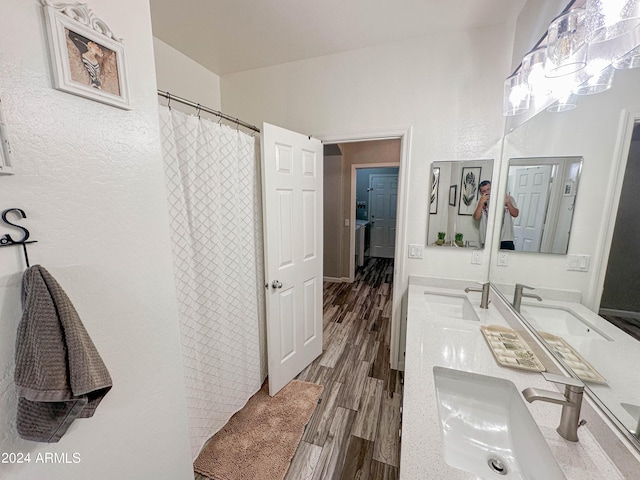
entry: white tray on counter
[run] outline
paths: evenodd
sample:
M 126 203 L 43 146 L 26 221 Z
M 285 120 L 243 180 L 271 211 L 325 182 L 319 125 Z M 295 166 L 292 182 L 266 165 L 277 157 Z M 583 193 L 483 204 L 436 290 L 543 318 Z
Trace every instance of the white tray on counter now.
M 488 326 L 481 326 L 480 328 L 497 362 L 502 366 L 513 368 L 539 372 L 546 371 L 545 367 L 540 361 L 521 336 L 514 330 L 497 325 L 490 325 Z
M 598 384 L 608 384 L 607 380 L 568 343 L 561 337 L 541 331 L 539 333 L 549 346 L 553 352 L 560 356 L 564 361 L 581 380 Z

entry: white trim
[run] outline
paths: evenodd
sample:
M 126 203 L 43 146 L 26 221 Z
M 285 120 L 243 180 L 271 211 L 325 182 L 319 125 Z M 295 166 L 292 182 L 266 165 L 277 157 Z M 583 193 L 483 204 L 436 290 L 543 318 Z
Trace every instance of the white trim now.
M 616 145 L 611 166 L 612 174 L 609 180 L 608 191 L 612 194 L 607 196 L 605 206 L 603 210 L 604 215 L 603 222 L 605 226 L 601 231 L 596 249 L 596 256 L 594 263 L 596 267 L 585 297 L 585 306 L 596 313 L 600 305 L 616 220 L 631 142 L 632 135 L 636 121 L 640 121 L 640 109 L 628 110 L 624 109 L 621 113 Z
M 398 359 L 399 353 L 404 351 L 399 344 L 401 336 L 401 326 L 406 313 L 406 305 L 405 296 L 409 278 L 405 278 L 406 240 L 406 234 L 408 222 L 407 214 L 408 194 L 412 126 L 406 126 L 392 129 L 346 134 L 321 135 L 317 136 L 326 144 L 359 142 L 366 141 L 399 138 L 401 143 L 398 192 L 396 246 L 395 250 L 393 292 L 391 323 L 390 356 L 390 365 L 392 369 L 398 369 L 400 360 L 404 363 L 404 359 Z M 354 233 L 353 244 L 355 249 L 355 235 Z

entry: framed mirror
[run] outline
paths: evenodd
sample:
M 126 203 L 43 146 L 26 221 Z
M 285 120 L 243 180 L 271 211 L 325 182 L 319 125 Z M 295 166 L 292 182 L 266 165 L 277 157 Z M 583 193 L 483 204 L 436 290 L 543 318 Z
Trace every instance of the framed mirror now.
M 634 373 L 640 360 L 640 305 L 623 304 L 621 299 L 638 298 L 634 283 L 613 281 L 624 277 L 640 279 L 640 256 L 634 256 L 638 237 L 630 234 L 640 228 L 640 220 L 632 201 L 637 194 L 636 165 L 640 164 L 640 133 L 634 135 L 640 116 L 640 69 L 616 70 L 612 88 L 602 94 L 579 96 L 574 110 L 556 113 L 542 111 L 505 136 L 499 185 L 494 186 L 498 195 L 513 195 L 524 221 L 526 204 L 517 198 L 519 194 L 515 186 L 516 173 L 520 168 L 551 165 L 557 169 L 556 180 L 552 181 L 546 204 L 543 237 L 554 198 L 573 207 L 565 221 L 570 227 L 563 236 L 547 242 L 540 240 L 540 250 L 516 250 L 513 254 L 493 245 L 489 280 L 511 300 L 514 295 L 514 285 L 520 283 L 536 288 L 525 292 L 543 299 L 523 298 L 521 315 L 547 344 L 550 352 L 574 374 L 585 379 L 586 391 L 640 450 L 640 377 Z M 599 375 L 590 379 L 575 362 L 577 357 L 591 366 Z M 543 249 L 554 242 L 562 246 L 556 251 Z M 571 351 L 557 349 L 558 342 L 568 345 Z M 622 216 L 622 208 L 631 212 Z M 499 229 L 495 224 L 494 237 Z
M 480 186 L 485 182 L 490 182 L 493 174 L 493 158 L 482 160 L 448 161 L 437 161 L 432 163 L 430 179 L 428 223 L 427 246 L 439 247 L 468 248 L 484 248 L 484 235 L 486 228 L 486 222 L 482 230 L 480 220 L 474 217 L 480 195 Z
M 508 249 L 517 252 L 567 254 L 583 157 L 539 157 L 537 158 L 510 158 L 508 164 L 508 174 L 500 240 L 500 249 Z

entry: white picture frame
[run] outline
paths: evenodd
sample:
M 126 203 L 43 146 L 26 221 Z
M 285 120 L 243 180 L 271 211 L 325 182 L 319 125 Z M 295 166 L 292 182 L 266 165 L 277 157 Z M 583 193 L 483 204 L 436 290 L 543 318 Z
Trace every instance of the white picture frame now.
M 49 0 L 40 0 L 43 6 L 47 31 L 54 88 L 63 91 L 127 110 L 131 109 L 124 45 L 122 39 L 117 39 L 105 22 L 95 16 L 86 4 L 55 4 Z
M 11 157 L 12 154 L 8 136 L 7 127 L 3 111 L 2 102 L 0 98 L 0 175 L 9 175 L 13 174 L 12 158 Z

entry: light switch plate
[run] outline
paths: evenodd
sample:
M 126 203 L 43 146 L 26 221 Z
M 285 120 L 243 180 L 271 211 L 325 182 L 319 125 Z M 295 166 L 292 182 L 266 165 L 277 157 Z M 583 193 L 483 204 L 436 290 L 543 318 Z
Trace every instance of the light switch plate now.
M 409 258 L 419 258 L 419 259 L 423 258 L 423 250 L 424 246 L 419 244 L 409 244 Z
M 568 266 L 567 271 L 573 271 L 588 272 L 589 270 L 590 259 L 590 255 L 583 255 L 576 254 L 572 255 L 568 255 Z

